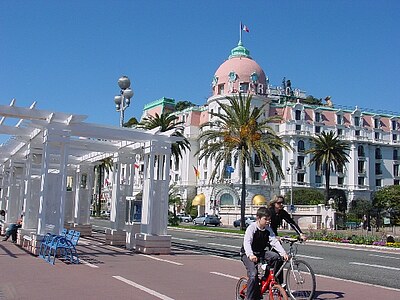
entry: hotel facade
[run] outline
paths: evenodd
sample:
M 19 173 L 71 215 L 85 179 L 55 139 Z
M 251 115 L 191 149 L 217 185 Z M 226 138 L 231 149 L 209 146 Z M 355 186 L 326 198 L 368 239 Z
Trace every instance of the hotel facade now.
M 343 169 L 331 173 L 330 182 L 331 188 L 345 191 L 347 206 L 353 201 L 364 199 L 369 201 L 374 192 L 387 185 L 400 185 L 400 115 L 396 113 L 380 113 L 353 107 L 336 106 L 328 96 L 317 104 L 311 104 L 305 91 L 292 87 L 290 80 L 283 79 L 281 86 L 272 86 L 262 68 L 251 58 L 249 50 L 239 41 L 238 46 L 232 49 L 228 59 L 219 66 L 212 77 L 212 94 L 204 105 L 194 106 L 178 112 L 174 111 L 175 103 L 174 99 L 162 98 L 145 106 L 143 116 L 172 111 L 184 124 L 184 134 L 191 144 L 191 151 L 185 152 L 182 160 L 171 167 L 171 181 L 175 183 L 183 200 L 192 202 L 199 207 L 199 214 L 218 214 L 224 223 L 231 223 L 240 216 L 241 174 L 239 165 L 234 163 L 229 170 L 219 170 L 222 175 L 210 183 L 210 175 L 215 165 L 211 158 L 199 160 L 195 155 L 200 146 L 198 139 L 201 130 L 200 126 L 213 118 L 212 112 L 222 112 L 218 102 L 223 102 L 239 93 L 252 95 L 252 104 L 259 107 L 265 104 L 264 117 L 279 115 L 283 120 L 278 124 L 271 124 L 278 135 L 292 147 L 293 151 L 281 151 L 281 166 L 286 178 L 277 178 L 272 185 L 263 180 L 263 168 L 256 163 L 255 173 L 246 179 L 246 214 L 253 214 L 259 205 L 264 205 L 276 194 L 287 194 L 291 189 L 312 188 L 324 192 L 325 186 L 324 174 L 317 170 L 314 165 L 308 165 L 311 157 L 305 152 L 312 147 L 311 138 L 323 132 L 333 131 L 341 139 L 349 144 L 349 161 Z M 320 206 L 319 212 L 317 207 L 305 209 L 294 207 L 294 214 L 301 224 L 319 223 L 316 227 L 327 226 L 332 217 L 331 207 Z M 316 221 L 317 214 L 320 220 Z

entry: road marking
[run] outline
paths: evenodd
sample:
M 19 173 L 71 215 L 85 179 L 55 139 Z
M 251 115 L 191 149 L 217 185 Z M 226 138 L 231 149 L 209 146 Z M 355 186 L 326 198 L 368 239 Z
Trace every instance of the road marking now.
M 225 277 L 237 280 L 239 280 L 240 277 L 238 277 L 227 274 L 216 272 L 209 272 L 212 274 Z
M 84 260 L 80 259 L 80 262 L 84 262 L 82 263 L 89 267 L 94 268 L 99 268 L 99 266 L 95 265 L 92 264 L 87 262 Z
M 319 260 L 323 260 L 325 258 L 310 256 L 297 254 L 296 257 L 301 257 L 306 258 Z
M 400 259 L 400 257 L 396 257 L 390 256 L 379 255 L 369 254 L 369 256 L 379 257 L 383 258 L 392 259 Z
M 184 241 L 197 243 L 198 241 L 199 240 L 186 239 L 180 238 L 176 238 L 172 237 L 173 241 L 174 240 Z
M 374 267 L 386 269 L 395 270 L 400 271 L 400 268 L 398 268 L 386 266 L 379 265 L 369 264 L 354 262 L 350 262 L 349 264 L 352 264 L 364 266 Z
M 114 278 L 134 287 L 143 291 L 156 297 L 160 299 L 167 300 L 174 300 L 174 299 L 162 294 L 150 289 L 143 286 L 127 279 L 123 277 L 119 276 L 111 276 Z
M 232 258 L 219 256 L 217 255 L 211 255 L 209 256 L 217 258 L 231 261 L 241 262 L 242 261 Z
M 238 246 L 228 245 L 224 244 L 212 243 L 206 243 L 209 245 L 218 246 L 232 248 L 239 249 L 242 247 Z
M 180 266 L 184 264 L 176 262 L 163 259 L 162 259 L 152 256 L 144 254 L 139 254 L 140 256 L 144 256 L 151 259 L 159 261 L 166 262 L 171 264 L 180 265 Z
M 328 278 L 329 279 L 341 281 L 348 282 L 356 284 L 364 285 L 369 286 L 371 286 L 384 289 L 395 291 L 400 291 L 400 289 L 388 287 L 385 286 L 368 283 L 351 280 L 347 279 L 343 279 L 335 277 L 323 275 L 316 274 L 316 277 Z

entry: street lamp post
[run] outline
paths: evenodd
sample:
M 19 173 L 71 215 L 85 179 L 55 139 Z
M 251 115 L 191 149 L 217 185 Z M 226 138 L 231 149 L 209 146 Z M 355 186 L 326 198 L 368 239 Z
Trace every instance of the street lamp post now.
M 290 171 L 290 189 L 291 193 L 290 198 L 290 215 L 292 219 L 293 217 L 293 181 L 294 167 L 295 161 L 294 159 L 290 159 L 289 161 L 290 167 L 288 167 L 288 171 Z
M 124 113 L 125 109 L 129 107 L 130 103 L 130 100 L 133 96 L 133 91 L 130 87 L 131 82 L 127 76 L 123 76 L 118 79 L 118 84 L 121 90 L 120 91 L 120 95 L 118 95 L 114 97 L 114 101 L 116 105 L 116 110 L 120 112 L 120 127 L 123 127 L 124 121 Z

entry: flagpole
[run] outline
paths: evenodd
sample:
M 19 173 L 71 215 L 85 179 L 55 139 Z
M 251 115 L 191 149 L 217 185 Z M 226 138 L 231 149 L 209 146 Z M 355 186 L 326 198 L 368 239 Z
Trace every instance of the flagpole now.
M 239 44 L 243 43 L 242 42 L 242 22 L 240 22 L 240 35 Z

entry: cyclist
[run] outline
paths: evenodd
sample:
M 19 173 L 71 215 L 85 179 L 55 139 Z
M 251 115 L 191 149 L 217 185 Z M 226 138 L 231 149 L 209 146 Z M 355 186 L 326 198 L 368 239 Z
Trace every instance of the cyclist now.
M 277 263 L 281 260 L 280 256 L 287 260 L 288 256 L 270 226 L 271 214 L 269 209 L 265 207 L 261 207 L 257 210 L 256 217 L 256 221 L 250 224 L 247 228 L 244 237 L 243 245 L 241 249 L 241 259 L 246 268 L 248 278 L 246 300 L 260 300 L 260 291 L 256 264 L 259 258 L 263 258 L 268 261 L 270 266 L 276 269 Z M 273 247 L 278 252 L 268 251 L 269 247 Z
M 282 220 L 285 220 L 296 232 L 299 236 L 301 240 L 306 240 L 307 236 L 303 233 L 298 225 L 284 208 L 284 197 L 281 195 L 275 195 L 273 199 L 269 203 L 270 208 L 269 208 L 271 215 L 271 227 L 275 235 L 278 236 L 278 227 L 282 224 Z M 283 272 L 281 272 L 277 279 L 279 283 L 283 284 Z M 277 267 L 279 269 L 282 264 L 282 262 L 278 262 Z
M 305 240 L 308 238 L 305 236 L 300 228 L 286 210 L 282 209 L 284 208 L 284 197 L 280 195 L 278 196 L 274 196 L 274 198 L 269 203 L 271 215 L 271 223 L 270 225 L 272 229 L 276 236 L 278 236 L 278 227 L 282 224 L 282 220 L 285 220 L 296 232 L 300 237 L 300 239 Z

